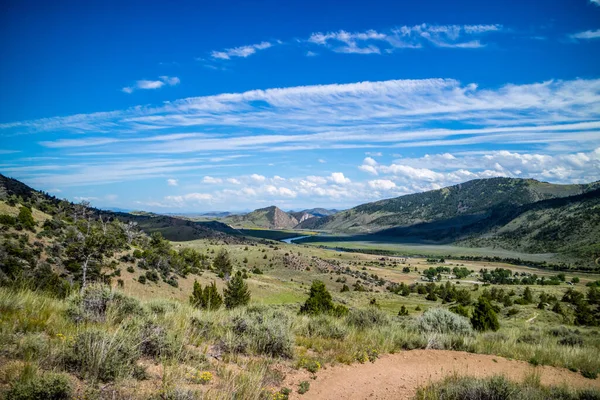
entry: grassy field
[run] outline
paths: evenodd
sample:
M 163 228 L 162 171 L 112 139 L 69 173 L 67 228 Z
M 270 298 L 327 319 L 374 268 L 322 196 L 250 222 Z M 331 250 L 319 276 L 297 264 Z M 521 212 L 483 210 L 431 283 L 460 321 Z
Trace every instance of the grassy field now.
M 442 274 L 440 283 L 468 290 L 473 301 L 488 289 L 514 291 L 513 298 L 521 297 L 526 287 L 520 285 L 496 285 L 481 287 L 480 269 L 506 268 L 515 273 L 535 274 L 549 278 L 557 272 L 503 263 L 467 261 L 445 257 L 443 262 L 415 256 L 386 256 L 356 252 L 342 252 L 307 244 L 288 244 L 272 241 L 225 244 L 215 239 L 171 243 L 176 250 L 190 246 L 212 260 L 222 248 L 227 248 L 234 270 L 245 271 L 252 298 L 249 306 L 233 310 L 203 311 L 190 306 L 189 299 L 195 280 L 205 285 L 215 282 L 220 292 L 226 282 L 210 269 L 177 279 L 177 288 L 162 282 L 141 284 L 139 277 L 147 273 L 134 262 L 118 262 L 120 285 L 113 281 L 113 288 L 94 286 L 87 292 L 60 299 L 31 291 L 0 288 L 0 391 L 21 390 L 41 381 L 45 386 L 68 382 L 74 398 L 139 398 L 168 399 L 207 398 L 282 399 L 280 390 L 286 371 L 306 369 L 318 374 L 319 368 L 338 363 L 350 364 L 372 361 L 385 354 L 414 349 L 444 349 L 496 355 L 542 365 L 568 368 L 593 378 L 600 372 L 600 336 L 597 328 L 572 326 L 573 309 L 566 303 L 564 315 L 536 307 L 541 294 L 560 297 L 570 287 L 585 293 L 587 282 L 600 279 L 600 275 L 567 272 L 566 281 L 578 276 L 579 283 L 553 286 L 530 285 L 535 300 L 529 304 L 504 307 L 497 302 L 500 328 L 497 332 L 476 332 L 469 328 L 460 332 L 433 332 L 422 329 L 419 321 L 426 310 L 451 307 L 440 299 L 432 301 L 417 293 L 401 296 L 385 289 L 392 283 L 424 284 L 423 271 L 431 267 L 464 267 L 473 272 L 463 279 L 454 279 L 449 273 Z M 308 297 L 310 285 L 315 280 L 323 281 L 334 302 L 348 307 L 350 314 L 340 317 L 299 315 L 298 310 Z M 409 315 L 397 316 L 403 305 Z
M 415 256 L 459 257 L 466 256 L 485 256 L 507 258 L 520 258 L 524 260 L 537 261 L 556 261 L 560 259 L 554 254 L 531 254 L 491 248 L 473 248 L 448 245 L 417 243 L 410 243 L 396 242 L 388 237 L 383 237 L 379 238 L 371 236 L 368 240 L 363 236 L 359 236 L 355 238 L 351 236 L 346 237 L 332 236 L 314 236 L 316 237 L 299 240 L 299 243 L 325 247 L 335 249 L 347 249 L 355 251 L 361 251 L 359 250 L 390 252 L 400 255 Z

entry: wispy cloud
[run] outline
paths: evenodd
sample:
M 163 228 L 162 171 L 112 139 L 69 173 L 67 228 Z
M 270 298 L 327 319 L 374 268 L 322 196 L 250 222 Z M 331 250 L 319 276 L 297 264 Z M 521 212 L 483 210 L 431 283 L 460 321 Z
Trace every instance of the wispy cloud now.
M 596 39 L 600 39 L 600 29 L 596 30 L 591 30 L 580 32 L 573 34 L 569 35 L 570 39 L 587 40 Z
M 122 88 L 121 90 L 125 93 L 131 94 L 136 90 L 152 90 L 161 88 L 166 85 L 167 86 L 174 86 L 180 84 L 180 79 L 177 77 L 164 76 L 160 76 L 158 80 L 138 80 L 134 85 Z
M 245 58 L 256 53 L 258 51 L 268 49 L 274 45 L 270 42 L 263 41 L 261 43 L 243 46 L 238 47 L 230 48 L 220 51 L 215 51 L 211 52 L 211 57 L 215 59 L 229 60 L 233 57 L 240 57 Z
M 588 0 L 591 1 L 589 2 L 598 6 L 600 6 L 600 0 Z
M 428 45 L 447 48 L 477 48 L 486 46 L 480 40 L 473 38 L 486 34 L 502 31 L 503 26 L 498 24 L 488 25 L 440 25 L 422 24 L 420 25 L 399 27 L 383 32 L 372 30 L 361 32 L 349 32 L 342 30 L 335 32 L 324 33 L 318 32 L 311 35 L 308 40 L 309 43 L 328 47 L 335 52 L 344 53 L 371 54 L 380 54 L 385 51 L 389 53 L 397 49 L 406 48 L 418 49 Z
M 498 158 L 490 149 L 502 150 L 507 142 L 522 149 L 548 149 L 549 153 L 575 149 L 586 154 L 600 145 L 600 79 L 545 82 L 485 88 L 448 79 L 424 79 L 290 87 L 183 99 L 153 107 L 136 107 L 116 111 L 0 124 L 0 135 L 36 133 L 45 135 L 39 143 L 47 156 L 60 155 L 61 159 L 40 160 L 35 163 L 15 160 L 2 166 L 2 170 L 35 186 L 51 188 L 160 178 L 162 184 L 177 175 L 180 187 L 187 188 L 190 183 L 182 184 L 184 178 L 203 172 L 192 181 L 198 186 L 205 176 L 214 182 L 210 187 L 219 190 L 220 185 L 254 189 L 268 185 L 287 188 L 302 198 L 301 187 L 318 187 L 308 194 L 350 199 L 359 196 L 357 174 L 376 180 L 389 180 L 397 184 L 392 193 L 418 189 L 399 180 L 401 176 L 430 180 L 427 185 L 485 175 L 483 171 L 473 172 L 473 166 L 482 160 L 462 158 L 464 169 L 450 157 L 442 160 L 474 174 L 455 173 L 451 179 L 441 179 L 446 173 L 432 167 L 437 160 L 383 163 L 381 149 L 396 149 L 385 153 L 409 153 L 418 148 L 482 149 Z M 362 164 L 344 170 L 334 157 L 319 165 L 325 185 L 306 178 L 303 186 L 293 186 L 282 168 L 277 171 L 286 181 L 269 181 L 264 152 L 269 152 L 269 159 L 279 151 L 292 158 L 291 152 L 333 150 L 364 149 L 355 153 L 362 157 L 368 156 Z M 599 174 L 598 163 L 590 161 L 585 173 L 580 168 L 564 173 L 548 166 L 530 173 L 569 181 Z M 232 176 L 227 168 L 248 168 L 255 161 L 264 168 L 244 177 Z M 506 155 L 500 172 L 487 164 L 490 171 L 518 176 L 517 171 L 526 171 L 525 167 L 514 168 Z M 383 182 L 368 184 L 363 181 L 365 190 L 382 194 L 382 188 L 392 186 Z M 231 163 L 243 155 L 249 159 L 245 164 Z M 564 166 L 568 159 L 554 158 L 554 162 Z M 205 185 L 197 188 L 204 194 Z

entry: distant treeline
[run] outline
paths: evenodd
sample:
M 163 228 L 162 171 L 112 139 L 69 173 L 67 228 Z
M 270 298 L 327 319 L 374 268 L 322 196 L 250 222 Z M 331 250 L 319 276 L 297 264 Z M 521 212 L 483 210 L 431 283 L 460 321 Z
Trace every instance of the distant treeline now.
M 520 258 L 511 258 L 495 256 L 464 256 L 456 255 L 436 256 L 424 254 L 412 255 L 405 252 L 391 250 L 377 249 L 356 249 L 340 247 L 331 247 L 321 245 L 320 248 L 353 253 L 361 253 L 386 256 L 400 256 L 405 257 L 416 256 L 435 259 L 449 259 L 469 261 L 490 262 L 500 262 L 515 265 L 555 271 L 585 272 L 590 273 L 595 273 L 600 271 L 600 265 L 577 265 L 566 263 L 550 263 L 546 261 L 538 261 L 524 260 Z

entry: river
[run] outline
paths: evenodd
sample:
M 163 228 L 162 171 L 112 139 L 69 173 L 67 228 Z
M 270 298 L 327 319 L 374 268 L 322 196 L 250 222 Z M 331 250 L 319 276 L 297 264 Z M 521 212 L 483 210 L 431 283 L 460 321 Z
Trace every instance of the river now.
M 305 238 L 312 237 L 309 235 L 304 235 L 306 236 L 301 236 L 284 239 L 280 240 L 285 243 L 291 244 L 294 242 L 292 241 L 299 240 Z

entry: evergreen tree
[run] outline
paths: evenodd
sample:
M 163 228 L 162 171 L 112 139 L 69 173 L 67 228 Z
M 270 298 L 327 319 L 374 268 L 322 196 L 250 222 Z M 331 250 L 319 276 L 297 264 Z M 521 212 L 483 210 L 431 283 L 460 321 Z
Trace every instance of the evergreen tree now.
M 193 289 L 192 293 L 190 297 L 190 304 L 195 307 L 198 308 L 202 308 L 203 296 L 203 289 L 201 285 L 195 280 L 194 282 Z
M 222 296 L 218 292 L 215 282 L 213 281 L 211 285 L 207 285 L 204 289 L 197 281 L 195 281 L 193 291 L 190 297 L 190 302 L 193 306 L 201 309 L 210 310 L 216 310 L 220 308 L 223 302 Z
M 316 280 L 312 283 L 309 294 L 309 297 L 301 308 L 299 313 L 308 314 L 313 314 L 313 315 L 332 312 L 335 307 L 332 301 L 332 296 L 327 290 L 325 285 L 322 281 Z
M 341 290 L 341 292 L 346 292 L 350 291 L 350 288 L 345 284 L 343 284 L 343 286 Z
M 529 304 L 533 302 L 533 295 L 529 287 L 526 287 L 524 292 L 523 294 L 523 298 L 526 303 Z
M 484 298 L 480 298 L 472 313 L 471 322 L 473 328 L 480 331 L 491 330 L 495 331 L 499 329 L 499 324 L 497 316 L 491 305 L 488 300 Z
M 228 282 L 226 287 L 223 291 L 224 295 L 224 301 L 227 308 L 229 309 L 248 304 L 251 296 L 248 287 L 243 278 L 242 274 L 239 270 L 232 279 Z
M 228 279 L 232 271 L 232 264 L 230 259 L 229 254 L 223 247 L 217 255 L 213 261 L 213 267 L 219 274 Z
M 408 309 L 403 305 L 402 305 L 399 311 L 398 316 L 405 316 L 409 315 Z

